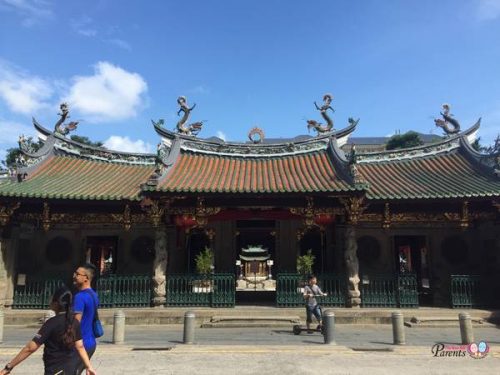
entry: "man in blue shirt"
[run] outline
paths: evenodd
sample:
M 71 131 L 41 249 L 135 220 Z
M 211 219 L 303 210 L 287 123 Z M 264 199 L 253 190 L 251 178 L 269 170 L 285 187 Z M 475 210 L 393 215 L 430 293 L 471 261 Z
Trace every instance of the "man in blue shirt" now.
M 95 291 L 91 288 L 91 284 L 96 272 L 95 266 L 89 263 L 87 263 L 77 268 L 73 275 L 73 281 L 74 285 L 78 291 L 74 296 L 73 303 L 73 310 L 76 319 L 80 322 L 83 344 L 90 360 L 96 349 L 96 340 L 93 331 L 93 324 L 95 315 L 99 304 L 99 300 Z M 85 368 L 83 363 L 81 363 L 77 370 L 76 374 L 79 375 Z

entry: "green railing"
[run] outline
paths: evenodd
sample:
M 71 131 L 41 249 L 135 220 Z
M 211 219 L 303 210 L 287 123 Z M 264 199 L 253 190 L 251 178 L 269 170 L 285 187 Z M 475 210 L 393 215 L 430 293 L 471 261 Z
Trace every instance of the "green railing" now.
M 60 279 L 41 279 L 33 278 L 35 279 L 27 280 L 26 285 L 19 285 L 15 288 L 12 308 L 17 309 L 45 309 L 49 307 L 50 300 L 56 289 L 64 284 Z
M 151 284 L 152 280 L 150 276 L 113 276 L 98 279 L 96 289 L 99 296 L 101 308 L 120 307 L 137 307 L 150 306 L 152 289 Z M 63 281 L 59 279 L 35 279 L 27 280 L 26 285 L 16 287 L 14 294 L 13 309 L 45 309 L 49 307 L 50 298 L 58 287 L 64 285 Z
M 362 277 L 360 282 L 361 302 L 362 307 L 397 307 L 397 279 L 392 275 L 372 275 L 366 278 Z
M 234 307 L 235 303 L 235 279 L 234 274 L 224 273 L 218 273 L 211 275 L 185 274 L 172 274 L 167 276 L 167 297 L 166 306 L 199 306 L 222 307 Z
M 362 307 L 418 307 L 418 300 L 417 279 L 415 274 L 385 275 L 374 275 L 367 278 L 362 278 L 360 285 Z
M 482 306 L 481 299 L 481 285 L 480 277 L 476 275 L 451 275 L 451 303 L 453 308 L 474 308 Z
M 276 281 L 276 305 L 279 307 L 295 307 L 304 305 L 303 289 L 307 282 L 304 276 L 296 273 L 278 273 Z M 318 276 L 318 284 L 323 291 L 329 295 L 321 298 L 320 304 L 325 307 L 332 306 L 345 306 L 345 277 L 340 275 L 328 274 L 323 274 Z
M 104 308 L 123 307 L 149 307 L 151 303 L 152 293 L 152 280 L 151 276 L 122 276 L 112 275 L 97 279 L 96 290 L 99 296 L 100 303 L 100 307 Z
M 399 307 L 406 308 L 417 308 L 419 305 L 418 289 L 417 282 L 417 278 L 416 274 L 411 273 L 409 274 L 398 274 L 398 297 Z

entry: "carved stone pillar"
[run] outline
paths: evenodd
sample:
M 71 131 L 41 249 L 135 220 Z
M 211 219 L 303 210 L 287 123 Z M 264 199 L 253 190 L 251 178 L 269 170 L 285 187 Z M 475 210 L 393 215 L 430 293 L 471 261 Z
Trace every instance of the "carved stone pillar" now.
M 161 306 L 165 304 L 166 300 L 166 277 L 167 259 L 168 261 L 167 252 L 167 237 L 165 229 L 161 228 L 158 228 L 155 233 L 155 257 L 153 265 L 153 272 L 154 294 L 153 302 L 154 306 Z
M 364 197 L 350 197 L 339 199 L 345 208 L 347 221 L 347 225 L 345 235 L 345 248 L 344 257 L 348 279 L 348 294 L 347 307 L 360 307 L 361 301 L 361 294 L 359 288 L 359 284 L 360 280 L 359 275 L 359 262 L 357 254 L 357 245 L 355 228 L 362 213 L 367 207 L 364 203 L 363 205 Z
M 344 259 L 345 261 L 348 279 L 348 294 L 347 307 L 360 307 L 361 301 L 361 294 L 359 290 L 359 284 L 360 280 L 359 275 L 359 262 L 357 254 L 357 245 L 355 229 L 354 225 L 349 225 L 346 227 L 345 238 L 345 246 Z
M 7 268 L 7 250 L 5 241 L 0 236 L 0 308 L 3 308 L 5 305 L 7 294 L 6 296 L 7 290 L 8 277 Z

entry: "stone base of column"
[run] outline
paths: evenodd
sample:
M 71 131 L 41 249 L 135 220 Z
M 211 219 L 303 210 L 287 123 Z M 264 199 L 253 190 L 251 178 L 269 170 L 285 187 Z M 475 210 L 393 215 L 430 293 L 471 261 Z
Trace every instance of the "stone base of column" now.
M 158 307 L 156 308 L 163 307 L 166 302 L 166 298 L 164 297 L 154 297 L 152 303 L 153 301 L 153 307 Z
M 360 308 L 361 302 L 361 298 L 348 298 L 346 302 L 346 307 L 353 308 Z

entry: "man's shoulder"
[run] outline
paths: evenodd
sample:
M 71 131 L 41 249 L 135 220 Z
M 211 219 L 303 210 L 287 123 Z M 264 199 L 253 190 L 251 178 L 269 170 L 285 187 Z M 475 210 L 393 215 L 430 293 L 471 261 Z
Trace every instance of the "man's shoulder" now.
M 93 289 L 89 288 L 87 289 L 81 290 L 77 292 L 74 296 L 74 301 L 77 302 L 92 304 L 94 299 L 98 299 L 97 293 L 96 293 Z

